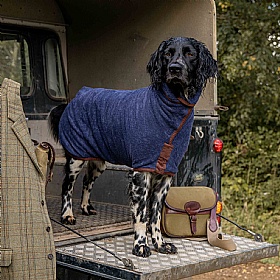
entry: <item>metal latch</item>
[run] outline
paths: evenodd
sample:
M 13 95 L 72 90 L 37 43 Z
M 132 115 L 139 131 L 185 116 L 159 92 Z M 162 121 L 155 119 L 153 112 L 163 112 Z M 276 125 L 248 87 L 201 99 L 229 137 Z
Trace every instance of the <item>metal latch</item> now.
M 229 109 L 229 107 L 220 105 L 216 105 L 215 107 L 214 105 L 214 110 L 219 111 L 228 111 Z

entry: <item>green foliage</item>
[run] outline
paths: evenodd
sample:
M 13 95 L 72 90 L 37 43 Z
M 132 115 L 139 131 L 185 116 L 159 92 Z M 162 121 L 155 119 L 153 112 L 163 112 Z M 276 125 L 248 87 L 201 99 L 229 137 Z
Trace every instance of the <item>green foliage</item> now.
M 264 235 L 266 240 L 275 243 L 280 243 L 280 159 L 280 26 L 280 6 L 278 1 L 231 0 L 223 1 L 216 1 L 217 11 L 218 51 L 218 59 L 220 66 L 220 77 L 218 81 L 218 89 L 219 103 L 231 109 L 226 113 L 222 113 L 219 128 L 219 134 L 225 143 L 223 163 L 223 177 L 222 182 L 223 186 L 224 214 L 246 227 Z M 236 233 L 231 226 L 224 222 L 230 233 Z
M 249 131 L 244 133 L 244 139 L 246 143 L 234 146 L 228 141 L 224 150 L 223 172 L 223 197 L 225 208 L 224 214 L 246 227 L 252 230 L 256 230 L 264 235 L 266 240 L 275 243 L 280 243 L 280 209 L 279 205 L 280 189 L 280 172 L 279 168 L 280 148 L 280 132 L 272 134 L 260 134 Z
M 26 40 L 23 39 L 15 35 L 0 33 L 0 83 L 1 83 L 4 78 L 9 78 L 14 80 L 20 83 L 25 86 L 30 86 L 31 82 L 30 71 L 30 63 L 29 59 L 28 46 Z

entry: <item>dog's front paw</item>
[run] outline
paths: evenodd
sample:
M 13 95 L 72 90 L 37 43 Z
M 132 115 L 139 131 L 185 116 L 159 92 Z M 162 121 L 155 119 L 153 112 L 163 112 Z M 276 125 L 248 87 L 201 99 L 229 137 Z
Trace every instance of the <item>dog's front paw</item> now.
M 82 210 L 82 214 L 85 215 L 89 216 L 90 215 L 96 215 L 97 213 L 97 212 L 91 204 L 90 204 L 86 206 L 82 206 L 81 208 Z
M 151 251 L 149 247 L 150 246 L 144 245 L 137 245 L 139 244 L 135 245 L 132 251 L 132 255 L 133 254 L 137 256 L 145 258 L 150 256 L 151 255 Z
M 74 216 L 69 216 L 63 217 L 62 215 L 61 220 L 61 222 L 64 224 L 71 225 L 75 225 L 76 223 L 76 218 L 75 220 Z
M 161 246 L 158 246 L 158 244 L 154 244 L 155 250 L 159 252 L 159 253 L 168 254 L 175 254 L 177 253 L 177 249 L 175 245 L 171 243 L 162 243 Z

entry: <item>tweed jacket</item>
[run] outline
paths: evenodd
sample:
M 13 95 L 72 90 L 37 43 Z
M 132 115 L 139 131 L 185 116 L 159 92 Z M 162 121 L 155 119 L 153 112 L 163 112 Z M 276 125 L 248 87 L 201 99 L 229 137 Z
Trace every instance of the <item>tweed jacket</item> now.
M 177 172 L 179 164 L 188 147 L 193 120 L 193 107 L 200 97 L 201 89 L 189 101 L 176 97 L 165 83 L 160 91 L 150 87 L 133 90 L 113 90 L 98 88 L 83 87 L 65 109 L 59 124 L 59 138 L 60 142 L 67 152 L 77 159 L 101 159 L 114 164 L 122 164 L 131 167 L 135 170 L 152 172 L 173 175 Z
M 48 214 L 45 196 L 45 176 L 39 167 L 35 153 L 33 144 L 30 137 L 20 98 L 20 85 L 12 80 L 5 79 L 2 84 L 1 93 L 1 187 L 1 230 L 1 257 L 0 266 L 2 279 L 8 280 L 43 279 L 47 280 L 56 279 L 56 266 L 55 249 L 51 224 Z

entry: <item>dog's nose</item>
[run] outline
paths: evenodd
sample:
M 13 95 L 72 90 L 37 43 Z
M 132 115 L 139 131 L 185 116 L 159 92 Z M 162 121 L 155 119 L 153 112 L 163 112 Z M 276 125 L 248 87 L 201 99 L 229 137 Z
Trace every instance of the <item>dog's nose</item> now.
M 172 63 L 169 67 L 169 71 L 172 72 L 180 72 L 182 70 L 182 66 L 180 64 L 176 63 Z

